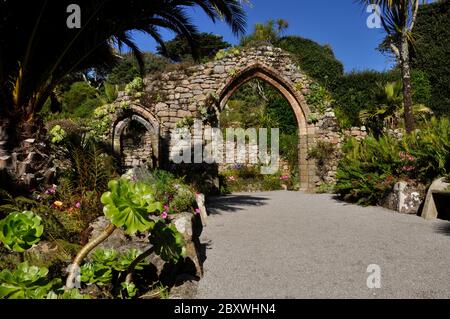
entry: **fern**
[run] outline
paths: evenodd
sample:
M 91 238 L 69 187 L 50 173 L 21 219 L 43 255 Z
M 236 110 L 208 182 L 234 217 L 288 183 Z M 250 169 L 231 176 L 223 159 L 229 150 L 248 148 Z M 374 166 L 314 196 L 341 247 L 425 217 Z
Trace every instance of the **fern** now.
M 77 191 L 89 190 L 99 194 L 103 193 L 107 188 L 108 181 L 115 175 L 116 171 L 111 157 L 99 143 L 93 139 L 84 135 L 80 137 L 71 137 L 66 147 L 66 154 L 68 159 L 70 160 L 72 169 L 69 174 L 70 179 L 73 181 L 73 186 Z

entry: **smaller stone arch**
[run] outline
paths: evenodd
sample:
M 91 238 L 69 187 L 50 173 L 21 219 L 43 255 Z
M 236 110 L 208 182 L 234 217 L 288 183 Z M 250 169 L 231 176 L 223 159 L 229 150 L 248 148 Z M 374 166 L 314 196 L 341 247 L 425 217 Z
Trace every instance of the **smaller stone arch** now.
M 117 157 L 123 159 L 124 145 L 122 138 L 127 128 L 134 122 L 139 123 L 147 131 L 142 148 L 144 148 L 138 151 L 143 154 L 148 154 L 151 161 L 151 166 L 155 167 L 159 167 L 160 151 L 160 125 L 156 118 L 148 111 L 139 105 L 133 105 L 127 109 L 122 111 L 118 116 L 112 127 L 112 134 L 113 150 Z M 124 167 L 130 167 L 126 163 L 122 163 Z M 146 152 L 145 148 L 148 148 Z

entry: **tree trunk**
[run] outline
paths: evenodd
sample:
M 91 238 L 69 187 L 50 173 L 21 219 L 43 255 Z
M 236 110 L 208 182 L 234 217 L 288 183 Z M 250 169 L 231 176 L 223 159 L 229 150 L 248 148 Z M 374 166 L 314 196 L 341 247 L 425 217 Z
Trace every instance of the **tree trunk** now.
M 14 113 L 5 111 L 0 113 L 0 179 L 3 175 L 2 183 L 2 187 L 8 189 L 13 193 L 27 191 L 36 186 L 35 184 L 38 179 L 48 181 L 53 175 L 50 169 L 52 164 L 50 150 L 46 142 L 46 135 L 44 123 L 40 119 L 34 120 L 32 116 L 26 116 L 19 112 Z
M 81 249 L 78 253 L 73 262 L 70 266 L 69 270 L 69 274 L 66 280 L 66 289 L 72 289 L 78 284 L 77 280 L 77 276 L 80 275 L 79 270 L 82 262 L 87 255 L 95 248 L 104 241 L 115 231 L 116 227 L 110 223 L 100 234 L 100 235 L 92 240 Z
M 412 90 L 411 81 L 411 74 L 409 54 L 409 49 L 408 38 L 404 37 L 401 44 L 400 61 L 402 76 L 403 88 L 404 110 L 405 129 L 408 134 L 415 130 L 415 120 L 413 112 Z

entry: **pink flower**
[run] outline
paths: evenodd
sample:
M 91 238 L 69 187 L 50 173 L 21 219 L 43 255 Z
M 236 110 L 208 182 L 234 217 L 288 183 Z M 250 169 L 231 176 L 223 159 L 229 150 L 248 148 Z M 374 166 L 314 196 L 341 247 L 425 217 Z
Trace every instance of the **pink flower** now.
M 171 208 L 167 205 L 164 205 L 164 210 L 167 211 Z
M 280 179 L 280 180 L 284 181 L 289 180 L 289 176 L 287 175 L 283 175 L 285 176 L 281 176 Z
M 196 209 L 195 210 L 195 214 L 198 215 L 201 213 L 200 209 L 198 208 Z
M 161 218 L 166 219 L 168 218 L 168 214 L 165 210 L 161 215 Z
M 81 208 L 81 204 L 78 200 L 75 204 L 75 206 L 78 210 L 79 209 Z
M 56 193 L 56 189 L 54 188 L 50 188 L 46 190 L 45 193 L 47 195 L 52 195 Z

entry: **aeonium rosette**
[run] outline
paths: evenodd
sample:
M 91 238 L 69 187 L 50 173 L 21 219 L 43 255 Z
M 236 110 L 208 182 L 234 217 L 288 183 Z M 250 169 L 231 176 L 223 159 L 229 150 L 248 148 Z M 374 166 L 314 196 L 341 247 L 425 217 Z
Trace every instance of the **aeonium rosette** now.
M 105 215 L 111 222 L 114 226 L 123 228 L 126 234 L 130 235 L 138 232 L 144 232 L 153 228 L 154 222 L 150 217 L 159 215 L 163 210 L 162 203 L 155 200 L 154 191 L 151 186 L 140 182 L 133 182 L 122 178 L 120 179 L 111 181 L 108 185 L 109 191 L 102 195 L 101 201 L 104 206 L 103 211 Z
M 44 229 L 41 218 L 30 211 L 26 211 L 22 212 L 15 212 L 10 214 L 4 219 L 0 221 L 0 242 L 2 242 L 7 249 L 19 252 L 23 252 L 30 248 L 39 241 L 43 233 Z

